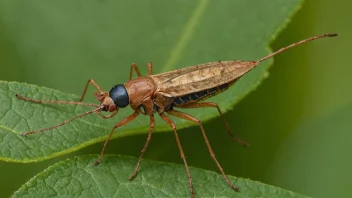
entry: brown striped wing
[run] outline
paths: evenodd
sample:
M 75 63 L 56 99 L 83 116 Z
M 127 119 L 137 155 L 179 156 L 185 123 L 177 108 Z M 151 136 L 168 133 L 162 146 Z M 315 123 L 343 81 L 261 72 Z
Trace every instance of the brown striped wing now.
M 243 75 L 249 71 L 257 65 L 257 61 L 223 61 L 219 62 L 211 62 L 181 69 L 149 76 L 156 82 L 157 86 L 157 92 L 166 96 L 171 97 L 176 97 L 185 95 L 208 89 L 219 86 L 223 84 L 231 82 L 235 80 Z

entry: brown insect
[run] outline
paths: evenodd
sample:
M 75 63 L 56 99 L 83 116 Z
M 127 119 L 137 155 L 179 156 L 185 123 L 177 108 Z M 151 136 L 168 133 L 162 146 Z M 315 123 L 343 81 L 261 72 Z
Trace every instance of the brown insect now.
M 112 129 L 102 149 L 101 154 L 94 165 L 98 165 L 102 159 L 106 147 L 115 129 L 119 128 L 133 120 L 140 114 L 148 115 L 150 118 L 150 127 L 147 139 L 133 173 L 129 179 L 130 181 L 136 176 L 143 156 L 149 144 L 154 127 L 154 114 L 157 113 L 173 130 L 180 153 L 185 166 L 188 177 L 191 197 L 194 197 L 194 191 L 191 177 L 184 153 L 177 133 L 175 123 L 164 113 L 196 123 L 200 128 L 204 139 L 211 156 L 215 162 L 228 185 L 237 192 L 238 188 L 231 183 L 225 174 L 222 167 L 217 160 L 209 142 L 202 124 L 200 120 L 186 113 L 175 110 L 174 108 L 196 108 L 211 107 L 216 108 L 223 121 L 229 135 L 237 142 L 244 146 L 248 146 L 246 142 L 236 137 L 232 134 L 220 109 L 216 103 L 210 102 L 200 102 L 200 101 L 225 91 L 241 77 L 255 67 L 261 62 L 271 57 L 288 49 L 304 43 L 310 41 L 325 37 L 334 37 L 338 34 L 325 34 L 303 40 L 283 48 L 275 52 L 256 61 L 237 61 L 239 60 L 211 62 L 164 73 L 152 75 L 152 64 L 148 63 L 148 76 L 142 76 L 135 62 L 130 67 L 129 81 L 123 84 L 116 85 L 108 92 L 103 91 L 93 79 L 88 80 L 79 102 L 67 101 L 56 101 L 36 100 L 24 97 L 16 94 L 16 98 L 36 103 L 63 104 L 71 104 L 78 105 L 95 106 L 96 108 L 92 110 L 65 121 L 60 124 L 44 129 L 24 133 L 23 136 L 46 131 L 56 128 L 89 114 L 96 113 L 105 119 L 114 117 L 118 112 L 119 109 L 130 105 L 135 112 L 117 123 Z M 94 93 L 96 98 L 100 103 L 99 105 L 82 102 L 84 98 L 89 84 L 92 84 L 99 91 Z M 100 111 L 113 112 L 108 116 L 100 115 Z M 137 74 L 137 78 L 132 80 L 132 73 L 134 69 Z

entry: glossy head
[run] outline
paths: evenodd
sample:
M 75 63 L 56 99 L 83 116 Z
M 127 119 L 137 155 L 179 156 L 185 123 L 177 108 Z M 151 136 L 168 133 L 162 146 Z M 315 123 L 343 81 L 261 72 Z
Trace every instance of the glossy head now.
M 109 92 L 97 93 L 95 93 L 95 96 L 97 100 L 101 101 L 100 108 L 103 111 L 107 111 L 112 112 L 119 108 L 123 108 L 129 105 L 129 98 L 128 94 L 124 85 L 120 84 L 113 86 L 112 88 Z
M 124 85 L 120 84 L 117 84 L 119 85 L 115 85 L 109 92 L 109 95 L 110 97 L 113 101 L 117 108 L 123 108 L 129 105 L 129 96 L 126 89 Z

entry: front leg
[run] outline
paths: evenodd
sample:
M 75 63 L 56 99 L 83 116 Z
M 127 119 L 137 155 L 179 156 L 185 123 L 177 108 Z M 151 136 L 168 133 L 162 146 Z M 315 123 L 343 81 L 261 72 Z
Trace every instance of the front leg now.
M 89 79 L 87 82 L 81 97 L 79 101 L 80 102 L 82 102 L 86 94 L 86 92 L 88 88 L 89 84 L 93 84 L 99 92 L 99 94 L 103 94 L 104 91 L 100 88 L 98 84 L 96 83 L 95 82 L 93 79 Z
M 130 122 L 136 118 L 139 114 L 138 110 L 137 112 L 136 110 L 134 113 L 129 116 L 125 118 L 121 121 L 116 124 L 112 129 L 108 137 L 105 142 L 100 155 L 99 157 L 94 164 L 94 165 L 98 165 L 102 159 L 103 156 L 106 148 L 115 130 L 116 129 Z
M 119 109 L 116 109 L 113 113 L 107 116 L 104 115 L 99 112 L 97 112 L 98 115 L 105 119 L 108 119 L 113 117 L 117 114 Z

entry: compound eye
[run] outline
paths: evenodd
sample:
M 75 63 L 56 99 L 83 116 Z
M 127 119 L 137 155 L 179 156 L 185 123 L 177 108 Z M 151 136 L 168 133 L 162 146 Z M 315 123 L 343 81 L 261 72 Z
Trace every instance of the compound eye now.
M 116 106 L 116 107 L 121 108 L 126 107 L 129 103 L 129 97 L 126 89 L 124 85 L 120 84 L 116 85 L 110 90 L 109 95 L 114 102 Z
M 112 112 L 116 110 L 116 105 L 115 104 L 111 104 L 108 109 L 109 112 Z

